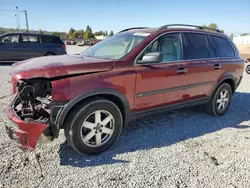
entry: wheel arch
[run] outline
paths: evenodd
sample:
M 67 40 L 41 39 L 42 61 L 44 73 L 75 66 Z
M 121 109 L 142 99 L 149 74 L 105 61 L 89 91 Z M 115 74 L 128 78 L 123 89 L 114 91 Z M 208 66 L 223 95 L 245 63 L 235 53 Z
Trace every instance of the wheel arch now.
M 124 123 L 125 125 L 131 118 L 132 114 L 130 110 L 130 105 L 126 96 L 120 92 L 114 89 L 99 89 L 101 90 L 89 91 L 87 92 L 79 95 L 67 103 L 59 115 L 57 123 L 59 125 L 57 126 L 61 128 L 65 125 L 64 124 L 66 117 L 75 106 L 81 102 L 82 102 L 89 99 L 97 97 L 101 97 L 111 101 L 116 104 L 121 111 L 122 115 L 123 115 Z
M 216 91 L 217 88 L 223 83 L 227 83 L 231 86 L 232 90 L 232 93 L 234 93 L 236 89 L 237 83 L 236 79 L 235 77 L 231 75 L 228 75 L 226 76 L 218 82 L 213 92 Z

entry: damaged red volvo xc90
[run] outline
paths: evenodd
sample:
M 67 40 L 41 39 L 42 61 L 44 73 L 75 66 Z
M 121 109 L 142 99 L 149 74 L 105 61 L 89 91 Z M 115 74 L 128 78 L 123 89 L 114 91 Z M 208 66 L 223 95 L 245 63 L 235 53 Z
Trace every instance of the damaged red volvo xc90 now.
M 14 99 L 8 107 L 8 117 L 15 123 L 6 126 L 9 137 L 14 140 L 22 147 L 34 150 L 41 136 L 57 138 L 60 129 L 64 129 L 66 139 L 70 146 L 78 152 L 84 154 L 97 154 L 111 147 L 120 136 L 123 128 L 129 121 L 137 117 L 175 108 L 198 105 L 203 105 L 207 112 L 215 116 L 221 116 L 228 110 L 233 94 L 241 81 L 244 68 L 244 60 L 240 58 L 238 50 L 229 38 L 218 30 L 211 32 L 205 31 L 206 28 L 192 29 L 185 27 L 198 27 L 187 25 L 174 24 L 163 26 L 159 28 L 134 28 L 126 29 L 94 45 L 79 55 L 66 55 L 35 58 L 16 63 L 12 67 L 11 71 Z

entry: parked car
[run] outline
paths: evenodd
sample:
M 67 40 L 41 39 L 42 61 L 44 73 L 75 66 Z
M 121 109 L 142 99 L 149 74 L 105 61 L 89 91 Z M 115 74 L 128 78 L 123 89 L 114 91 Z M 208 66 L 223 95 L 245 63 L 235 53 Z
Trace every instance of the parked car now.
M 80 41 L 79 41 L 75 44 L 78 46 L 84 46 L 85 42 L 82 40 Z
M 0 61 L 18 61 L 40 56 L 59 55 L 66 54 L 66 47 L 64 43 L 59 37 L 51 35 L 32 34 L 30 33 L 8 33 L 6 34 L 0 35 Z
M 93 45 L 95 43 L 91 40 L 86 40 L 85 43 L 85 45 Z
M 222 116 L 227 112 L 231 104 L 232 96 L 241 82 L 244 69 L 244 61 L 239 55 L 238 49 L 226 35 L 217 30 L 213 32 L 205 31 L 205 27 L 191 26 L 198 29 L 192 29 L 190 25 L 171 24 L 156 28 L 132 28 L 126 29 L 90 47 L 79 55 L 67 55 L 35 58 L 14 64 L 11 70 L 14 99 L 8 107 L 8 118 L 17 125 L 5 124 L 8 135 L 22 147 L 34 150 L 40 138 L 57 138 L 60 129 L 64 129 L 67 142 L 77 152 L 90 155 L 102 152 L 111 147 L 119 138 L 125 125 L 133 119 L 172 109 L 198 105 L 203 105 L 205 110 L 213 116 Z
M 71 45 L 76 45 L 77 43 L 77 41 L 72 40 L 71 43 Z
M 66 45 L 71 45 L 71 41 L 67 40 L 65 42 Z
M 245 63 L 246 63 L 245 70 L 247 74 L 250 74 L 250 63 L 249 65 L 250 61 L 250 58 L 246 58 Z

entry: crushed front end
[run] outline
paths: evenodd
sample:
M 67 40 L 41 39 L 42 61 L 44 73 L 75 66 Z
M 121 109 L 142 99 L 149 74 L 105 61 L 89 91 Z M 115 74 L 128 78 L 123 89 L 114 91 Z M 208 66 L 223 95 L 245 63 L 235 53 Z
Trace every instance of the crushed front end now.
M 9 105 L 7 111 L 9 119 L 15 123 L 7 126 L 6 124 L 6 130 L 10 138 L 16 142 L 20 147 L 32 150 L 34 150 L 37 144 L 38 140 L 42 142 L 50 140 L 58 136 L 59 129 L 54 123 L 58 113 L 64 105 L 55 105 L 52 100 L 52 86 L 50 81 L 46 79 L 17 80 L 17 82 L 13 77 L 12 81 L 13 89 L 13 93 L 15 93 L 15 96 L 13 100 Z M 53 111 L 53 114 L 50 112 Z

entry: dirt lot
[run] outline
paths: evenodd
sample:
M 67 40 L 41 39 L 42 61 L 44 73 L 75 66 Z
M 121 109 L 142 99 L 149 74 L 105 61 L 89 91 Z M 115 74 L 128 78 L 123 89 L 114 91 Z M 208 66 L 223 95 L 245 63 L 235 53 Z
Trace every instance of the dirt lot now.
M 247 59 L 245 58 L 250 58 L 250 45 L 248 44 L 240 44 L 242 45 L 237 45 L 238 48 L 240 52 L 242 58 Z
M 71 45 L 67 45 L 66 49 L 68 54 L 71 54 L 80 53 L 87 49 L 88 48 L 90 47 L 88 46 L 81 46 Z
M 159 114 L 131 122 L 125 129 L 119 142 L 108 151 L 97 156 L 83 156 L 76 153 L 66 144 L 63 132 L 57 140 L 46 145 L 39 145 L 35 152 L 24 152 L 16 148 L 6 135 L 4 125 L 11 123 L 6 116 L 6 105 L 12 100 L 10 78 L 8 74 L 10 70 L 10 65 L 0 65 L 0 188 L 7 187 L 20 187 L 24 188 L 43 187 L 93 187 L 153 187 L 182 188 L 186 187 L 197 188 L 231 188 L 238 187 L 242 188 L 249 187 L 250 181 L 250 76 L 246 75 L 234 96 L 230 110 L 224 117 L 215 118 L 203 113 L 201 108 L 188 108 Z

